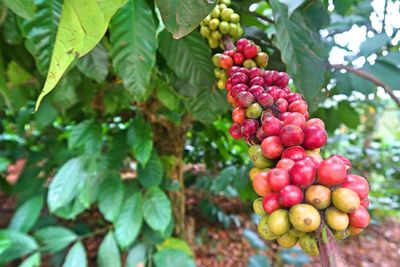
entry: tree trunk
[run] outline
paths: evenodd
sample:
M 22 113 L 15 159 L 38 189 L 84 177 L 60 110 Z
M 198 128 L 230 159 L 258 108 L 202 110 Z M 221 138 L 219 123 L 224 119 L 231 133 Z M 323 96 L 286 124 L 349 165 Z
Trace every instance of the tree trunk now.
M 341 253 L 337 242 L 333 234 L 329 228 L 326 224 L 324 220 L 321 220 L 321 223 L 319 227 L 316 232 L 316 237 L 319 250 L 320 254 L 321 266 L 324 267 L 347 267 L 347 264 L 343 257 Z

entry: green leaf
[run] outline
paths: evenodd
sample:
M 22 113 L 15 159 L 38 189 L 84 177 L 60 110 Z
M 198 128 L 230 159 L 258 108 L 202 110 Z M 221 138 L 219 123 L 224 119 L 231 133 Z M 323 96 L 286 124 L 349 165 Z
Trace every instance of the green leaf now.
M 110 19 L 115 13 L 127 0 L 87 0 L 83 2 L 80 0 L 64 0 L 61 16 L 51 60 L 49 69 L 44 86 L 36 102 L 36 110 L 37 110 L 44 96 L 48 94 L 56 85 L 68 67 L 75 59 L 83 56 L 93 49 L 103 36 L 107 30 Z
M 386 84 L 390 86 L 395 90 L 400 90 L 399 83 L 400 68 L 395 65 L 392 64 L 385 61 L 376 61 L 374 65 L 366 64 L 362 69 L 377 77 Z
M 377 34 L 371 38 L 366 39 L 365 41 L 361 43 L 360 47 L 360 51 L 359 55 L 364 56 L 368 56 L 376 52 L 386 45 L 391 39 L 384 33 L 380 33 L 382 34 Z
M 195 263 L 193 259 L 188 255 L 184 252 L 180 250 L 170 249 L 167 249 L 160 251 L 154 255 L 154 262 L 156 267 L 195 267 Z
M 11 10 L 19 16 L 24 18 L 29 19 L 33 17 L 35 13 L 35 8 L 34 4 L 32 0 L 2 0 Z
M 349 0 L 333 0 L 333 3 L 335 7 L 335 11 L 339 14 L 343 16 L 345 16 L 350 9 L 353 4 L 354 4 L 353 1 Z
M 342 101 L 338 103 L 339 112 L 338 113 L 341 120 L 345 125 L 351 128 L 356 129 L 357 127 L 360 123 L 360 117 L 357 111 L 352 107 L 348 101 Z
M 51 253 L 57 252 L 65 248 L 70 244 L 75 241 L 78 237 L 75 233 L 68 229 L 64 227 L 60 226 L 52 226 L 50 227 L 42 228 L 35 232 L 35 236 L 38 240 L 43 248 L 45 250 Z
M 206 44 L 198 31 L 194 32 L 184 38 L 177 40 L 173 39 L 170 33 L 163 31 L 159 37 L 159 49 L 167 64 L 176 74 L 181 80 L 186 80 L 193 85 L 203 86 L 210 88 L 213 82 L 213 69 L 211 61 L 211 51 L 207 44 Z
M 115 240 L 113 232 L 108 232 L 108 233 L 103 240 L 100 246 L 97 257 L 98 266 L 101 267 L 109 267 L 111 266 L 116 267 L 120 267 L 121 265 L 121 258 L 119 249 L 117 244 Z
M 99 43 L 91 52 L 81 58 L 77 62 L 77 66 L 80 71 L 86 76 L 100 83 L 104 82 L 108 74 L 109 66 L 109 55 L 107 50 L 103 44 Z
M 126 262 L 126 267 L 133 267 L 146 266 L 147 258 L 147 253 L 148 249 L 147 245 L 143 244 L 144 243 L 139 243 L 131 249 L 129 251 Z
M 102 137 L 101 126 L 93 120 L 86 120 L 73 127 L 70 133 L 68 140 L 68 146 L 70 150 L 77 148 L 84 147 L 85 152 L 89 154 L 91 153 L 95 154 L 100 153 Z
M 38 248 L 37 244 L 33 238 L 25 234 L 12 230 L 0 230 L 0 265 L 10 261 L 26 255 L 32 252 Z
M 153 229 L 157 231 L 164 231 L 168 226 L 171 220 L 172 216 L 172 210 L 170 201 L 167 196 L 162 190 L 157 187 L 153 187 L 148 189 L 145 194 L 143 199 L 142 212 L 144 219 L 149 226 Z
M 287 70 L 293 79 L 296 87 L 305 96 L 309 103 L 311 110 L 316 108 L 318 99 L 322 97 L 321 87 L 324 81 L 325 68 L 323 59 L 317 55 L 316 51 L 321 50 L 321 44 L 318 33 L 312 31 L 308 28 L 302 15 L 296 11 L 292 15 L 289 20 L 286 6 L 282 4 L 277 0 L 272 0 L 271 4 L 274 14 L 276 30 L 277 44 L 278 48 L 282 51 L 282 59 L 287 65 Z
M 139 162 L 144 166 L 145 166 L 149 159 L 152 153 L 153 145 L 153 134 L 151 126 L 148 122 L 145 121 L 142 115 L 138 115 L 133 119 L 128 131 L 128 144 L 132 147 L 135 158 Z
M 249 258 L 248 267 L 270 267 L 271 265 L 269 260 L 265 255 L 259 254 L 255 254 Z
M 22 262 L 19 266 L 20 267 L 38 267 L 40 266 L 41 256 L 40 258 L 40 253 L 34 253 Z
M 16 211 L 13 216 L 9 225 L 9 228 L 17 231 L 24 232 L 28 232 L 36 222 L 40 214 L 43 204 L 43 196 L 37 196 L 30 199 L 20 206 Z
M 7 158 L 1 157 L 0 158 L 0 172 L 3 172 L 7 170 L 8 166 L 10 163 L 10 162 Z
M 153 186 L 157 186 L 161 184 L 164 172 L 163 166 L 161 160 L 155 151 L 154 151 L 146 165 L 144 167 L 140 165 L 138 167 L 138 178 L 140 183 L 143 187 L 148 188 Z
M 194 30 L 200 23 L 213 9 L 217 1 L 197 0 L 156 0 L 157 6 L 161 14 L 163 22 L 167 30 L 172 33 L 175 39 L 178 39 L 188 34 Z
M 41 75 L 45 76 L 48 70 L 50 64 L 51 56 L 56 36 L 58 22 L 61 12 L 62 0 L 56 0 L 52 1 L 44 0 L 34 0 L 36 8 L 36 13 L 32 19 L 25 19 L 19 20 L 19 25 L 23 35 L 25 38 L 25 45 L 28 50 L 34 57 L 37 68 Z
M 385 56 L 378 56 L 376 60 L 376 61 L 385 62 L 394 65 L 398 67 L 400 67 L 400 52 L 390 52 Z
M 99 192 L 98 196 L 98 200 L 99 210 L 108 221 L 114 222 L 118 215 L 120 211 L 122 205 L 124 192 L 123 186 L 119 172 L 113 172 L 106 176 L 101 183 Z
M 157 43 L 156 36 L 156 26 L 151 8 L 146 1 L 139 1 L 129 0 L 127 4 L 122 8 L 118 12 L 112 20 L 110 26 L 111 55 L 116 72 L 122 79 L 125 87 L 135 100 L 142 101 L 147 99 L 151 91 L 149 87 L 150 77 L 155 63 Z
M 163 243 L 157 246 L 157 249 L 160 251 L 167 249 L 173 249 L 180 250 L 184 252 L 190 256 L 193 257 L 193 253 L 190 247 L 186 241 L 176 238 L 171 237 L 166 239 L 165 239 Z
M 9 11 L 5 19 L 1 25 L 2 29 L 1 33 L 3 38 L 6 43 L 13 45 L 17 45 L 21 43 L 22 41 L 22 34 L 19 28 L 18 28 L 16 16 L 14 13 L 10 12 Z
M 69 251 L 62 266 L 65 267 L 86 267 L 87 265 L 87 261 L 86 252 L 84 247 L 82 243 L 80 241 L 75 243 Z
M 288 14 L 290 17 L 292 13 L 306 1 L 304 0 L 280 0 L 280 2 L 286 4 L 288 8 Z
M 121 209 L 121 211 L 114 225 L 115 227 L 115 236 L 119 244 L 123 249 L 129 246 L 137 237 L 141 228 L 142 224 L 141 204 L 142 200 L 141 194 L 138 192 L 126 197 Z
M 154 86 L 156 90 L 157 98 L 162 102 L 165 107 L 172 111 L 178 111 L 181 107 L 181 98 L 177 92 L 173 89 L 171 85 L 162 79 L 158 77 L 154 79 Z
M 196 97 L 190 99 L 185 102 L 186 107 L 194 116 L 198 120 L 205 124 L 210 124 L 214 122 L 219 116 L 223 114 L 228 110 L 229 106 L 226 100 L 225 93 L 221 90 L 211 90 L 208 88 L 203 88 Z
M 57 173 L 53 178 L 50 184 L 47 199 L 47 203 L 51 212 L 53 212 L 60 208 L 67 206 L 80 192 L 80 185 L 82 185 L 84 180 L 89 176 L 88 172 L 83 167 L 84 162 L 82 157 L 77 157 L 79 158 L 74 158 L 68 161 L 61 167 Z

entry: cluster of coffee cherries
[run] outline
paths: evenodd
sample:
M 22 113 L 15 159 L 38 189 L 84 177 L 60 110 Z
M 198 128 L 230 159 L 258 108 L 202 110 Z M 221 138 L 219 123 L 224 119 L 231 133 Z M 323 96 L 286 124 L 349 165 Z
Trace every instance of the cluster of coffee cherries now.
M 251 69 L 255 70 L 259 70 L 266 67 L 268 63 L 269 58 L 267 53 L 261 51 L 260 47 L 256 45 L 251 41 L 243 38 L 237 41 L 236 50 L 227 50 L 222 53 L 217 53 L 212 57 L 212 61 L 215 66 L 214 73 L 215 77 L 218 79 L 217 86 L 220 89 L 228 88 L 233 84 L 230 79 L 227 84 L 228 75 L 230 76 L 233 72 L 237 72 L 241 67 L 242 71 L 240 72 L 246 72 L 245 74 Z
M 234 107 L 232 114 L 233 123 L 229 131 L 234 139 L 245 139 L 249 147 L 248 153 L 254 165 L 249 174 L 255 191 L 260 197 L 253 202 L 254 210 L 262 217 L 258 226 L 260 236 L 268 240 L 276 240 L 281 247 L 289 248 L 299 243 L 303 250 L 311 255 L 318 255 L 319 253 L 315 237 L 316 231 L 324 220 L 338 239 L 343 239 L 351 235 L 358 234 L 369 224 L 370 218 L 367 208 L 369 204 L 368 196 L 369 186 L 365 178 L 351 173 L 351 162 L 342 155 L 334 155 L 324 160 L 320 155 L 320 148 L 325 145 L 327 138 L 324 122 L 317 118 L 309 118 L 307 103 L 299 93 L 293 92 L 288 86 L 289 78 L 286 73 L 262 69 L 256 66 L 244 66 L 235 61 L 235 56 L 239 53 L 256 57 L 259 52 L 255 45 L 246 39 L 239 39 L 236 44 L 236 50 L 229 50 L 219 56 L 219 65 L 227 71 L 226 87 L 228 100 Z
M 243 35 L 243 30 L 240 24 L 240 15 L 234 12 L 233 8 L 229 8 L 231 1 L 229 0 L 220 0 L 218 5 L 214 9 L 200 24 L 200 32 L 202 36 L 208 39 L 209 46 L 214 49 L 220 46 L 222 36 L 227 35 L 236 40 L 238 38 Z

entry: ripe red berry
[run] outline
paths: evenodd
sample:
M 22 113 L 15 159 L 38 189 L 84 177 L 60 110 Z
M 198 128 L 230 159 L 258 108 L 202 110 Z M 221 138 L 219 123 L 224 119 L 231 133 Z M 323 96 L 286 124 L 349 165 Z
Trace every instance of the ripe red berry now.
M 281 207 L 279 203 L 278 194 L 279 193 L 277 193 L 272 192 L 267 195 L 266 196 L 263 201 L 263 209 L 269 214 L 278 209 Z
M 282 127 L 282 122 L 278 119 L 274 117 L 268 117 L 262 122 L 262 126 L 264 133 L 268 136 L 278 136 Z
M 369 207 L 370 201 L 368 197 L 365 198 L 361 200 L 361 203 L 360 201 L 361 206 L 365 207 L 367 209 Z
M 236 53 L 236 51 L 234 50 L 225 50 L 223 53 L 223 55 L 226 55 L 232 58 L 233 58 Z
M 259 95 L 258 99 L 258 103 L 265 108 L 266 107 L 272 106 L 274 102 L 274 101 L 273 97 L 269 94 L 268 93 L 264 93 L 260 95 Z
M 241 128 L 240 124 L 236 123 L 233 123 L 229 130 L 231 136 L 235 139 L 239 139 L 243 137 L 242 133 L 241 132 Z
M 286 185 L 279 193 L 279 203 L 284 207 L 288 208 L 293 206 L 302 202 L 303 198 L 303 194 L 302 190 L 298 187 L 293 185 Z
M 284 169 L 285 170 L 289 172 L 295 163 L 296 162 L 288 158 L 283 158 L 281 159 L 277 162 L 276 168 Z
M 262 128 L 263 127 L 259 127 L 257 130 L 256 135 L 257 138 L 260 143 L 264 140 L 267 136 L 264 132 Z
M 233 75 L 235 73 L 239 71 L 240 67 L 236 66 L 232 66 L 227 72 L 227 74 L 229 77 Z
M 233 60 L 236 65 L 240 65 L 240 67 L 243 63 L 243 62 L 245 59 L 244 55 L 241 53 L 237 53 L 233 56 Z
M 243 39 L 239 39 L 236 43 L 236 47 L 237 51 L 238 52 L 242 53 L 244 49 L 245 46 L 250 43 L 248 39 L 242 38 Z
M 286 87 L 289 81 L 289 76 L 284 72 L 280 72 L 274 79 L 274 84 L 278 86 L 283 88 Z
M 268 173 L 267 177 L 267 181 L 269 185 L 270 188 L 275 191 L 279 191 L 285 186 L 290 184 L 290 179 L 289 174 L 286 170 L 277 168 L 272 168 Z
M 252 119 L 247 119 L 242 123 L 241 128 L 241 132 L 244 136 L 248 137 L 254 135 L 256 132 L 259 126 L 259 124 L 258 120 Z
M 295 101 L 298 100 L 302 100 L 302 96 L 300 94 L 296 93 L 292 92 L 294 93 L 289 93 L 286 97 L 286 99 L 288 102 L 290 104 Z
M 256 77 L 262 77 L 262 72 L 260 68 L 255 67 L 253 69 L 252 67 L 249 71 L 249 74 L 248 75 L 250 80 L 251 80 Z
M 280 120 L 283 121 L 291 114 L 293 113 L 290 112 L 283 112 L 285 113 L 281 113 L 279 117 Z
M 264 93 L 264 88 L 262 86 L 258 85 L 253 85 L 249 90 L 253 95 L 256 101 L 257 101 L 259 96 Z
M 272 85 L 274 80 L 273 81 L 274 73 L 278 73 L 275 71 L 266 70 L 263 75 L 264 81 L 265 81 L 265 85 L 268 86 Z
M 297 161 L 304 159 L 306 156 L 306 152 L 304 148 L 300 146 L 294 146 L 285 149 L 282 154 L 282 158 L 287 158 L 292 160 L 296 162 Z
M 248 91 L 248 86 L 244 84 L 237 84 L 233 86 L 230 92 L 232 96 L 232 97 L 236 98 L 239 93 L 243 91 Z
M 261 171 L 263 172 L 259 172 L 255 177 L 253 181 L 253 188 L 256 193 L 261 196 L 265 197 L 271 192 L 271 188 L 270 190 L 267 180 L 267 174 L 269 173 Z
M 345 164 L 347 171 L 348 172 L 350 172 L 352 167 L 352 165 L 349 159 L 345 157 L 344 156 L 339 154 L 336 154 L 330 157 L 335 157 L 339 159 Z
M 353 227 L 359 228 L 363 228 L 367 227 L 370 221 L 370 216 L 366 208 L 362 206 L 360 206 L 357 210 L 352 213 L 349 214 L 349 225 Z
M 321 119 L 317 118 L 313 118 L 311 119 L 306 122 L 306 126 L 308 127 L 313 126 L 317 126 L 322 128 L 325 129 L 325 125 L 323 121 Z
M 255 77 L 251 79 L 249 85 L 251 86 L 249 87 L 256 85 L 264 86 L 262 85 L 264 85 L 264 81 L 262 77 L 258 76 L 256 77 Z
M 316 126 L 309 126 L 311 127 L 306 127 L 304 130 L 304 139 L 303 146 L 307 149 L 316 149 L 321 147 L 325 145 L 327 138 L 328 137 L 326 132 L 323 128 Z
M 245 108 L 237 107 L 232 111 L 232 121 L 239 124 L 243 123 L 243 122 L 246 118 L 246 110 Z
M 251 105 L 254 101 L 254 96 L 248 91 L 243 91 L 239 92 L 235 99 L 238 106 L 241 107 L 247 107 Z
M 265 157 L 269 159 L 275 159 L 279 157 L 282 153 L 284 148 L 280 141 L 279 137 L 275 136 L 271 136 L 266 138 L 262 141 L 261 146 L 262 153 L 264 156 Z
M 303 189 L 307 188 L 309 186 L 314 183 L 316 172 L 316 168 L 314 162 L 311 161 L 306 159 L 302 159 L 304 160 L 297 161 L 293 166 L 290 171 L 291 183 L 298 186 Z
M 288 113 L 286 117 L 284 118 L 283 123 L 284 126 L 291 125 L 295 125 L 301 128 L 302 129 L 305 127 L 306 123 L 306 121 L 304 117 L 301 113 L 295 112 L 291 113 Z
M 228 69 L 232 67 L 233 65 L 233 61 L 231 57 L 226 55 L 222 55 L 220 58 L 220 64 L 221 68 Z
M 257 46 L 253 44 L 247 44 L 244 48 L 243 53 L 246 59 L 250 59 L 256 57 L 258 52 Z
M 307 111 L 308 107 L 307 103 L 303 100 L 297 100 L 293 102 L 289 105 L 289 108 L 288 108 L 290 112 L 298 112 L 302 114 L 303 114 Z
M 275 102 L 275 104 L 277 108 L 280 113 L 286 112 L 288 107 L 288 102 L 283 98 L 278 98 Z
M 303 131 L 300 127 L 293 125 L 287 125 L 282 128 L 279 135 L 281 141 L 283 145 L 287 147 L 292 146 L 297 146 L 302 144 L 304 139 L 304 135 Z
M 317 179 L 318 183 L 319 183 L 326 186 L 331 187 L 338 185 L 344 182 L 347 172 L 346 173 L 346 168 L 344 164 L 340 159 L 336 158 L 329 158 L 325 160 L 321 163 L 321 164 L 317 170 Z
M 352 190 L 357 193 L 361 200 L 367 197 L 369 192 L 369 187 L 368 183 L 366 179 L 358 175 L 352 174 L 348 174 L 343 183 L 341 186 Z
M 230 78 L 232 83 L 232 85 L 241 84 L 247 84 L 249 79 L 248 78 L 246 74 L 240 72 L 236 72 L 235 74 L 234 72 Z

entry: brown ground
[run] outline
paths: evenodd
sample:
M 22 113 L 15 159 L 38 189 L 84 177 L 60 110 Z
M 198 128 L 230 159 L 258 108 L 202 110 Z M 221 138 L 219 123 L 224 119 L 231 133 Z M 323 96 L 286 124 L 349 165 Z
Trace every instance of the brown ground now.
M 246 209 L 238 199 L 217 198 L 213 198 L 214 202 L 218 203 L 221 208 L 227 212 L 238 214 L 241 224 L 240 228 L 233 227 L 226 229 L 220 224 L 211 224 L 199 215 L 199 211 L 194 208 L 188 211 L 189 218 L 188 223 L 189 227 L 193 229 L 196 234 L 190 237 L 192 246 L 196 256 L 196 264 L 200 267 L 247 267 L 248 258 L 256 253 L 260 253 L 268 256 L 275 266 L 283 266 L 277 256 L 278 246 L 271 242 L 267 243 L 268 249 L 264 251 L 260 251 L 252 247 L 242 233 L 245 228 L 255 230 L 255 226 L 251 221 Z M 349 266 L 360 267 L 395 267 L 400 266 L 400 223 L 393 220 L 387 220 L 376 225 L 371 225 L 362 235 L 348 239 L 341 244 L 341 248 L 344 256 Z M 6 197 L 0 193 L 0 228 L 6 227 L 13 212 L 15 207 L 15 200 Z M 95 258 L 101 236 L 97 236 L 84 241 L 88 250 L 91 266 L 95 266 Z M 192 191 L 187 191 L 187 198 L 188 204 L 195 205 L 198 201 L 198 195 Z M 86 221 L 95 216 L 99 215 L 94 211 L 89 214 L 83 215 L 82 219 Z M 318 259 L 313 259 L 313 262 L 307 266 L 319 266 Z M 202 239 L 202 244 L 198 245 L 194 240 Z M 44 264 L 46 267 L 52 265 Z

